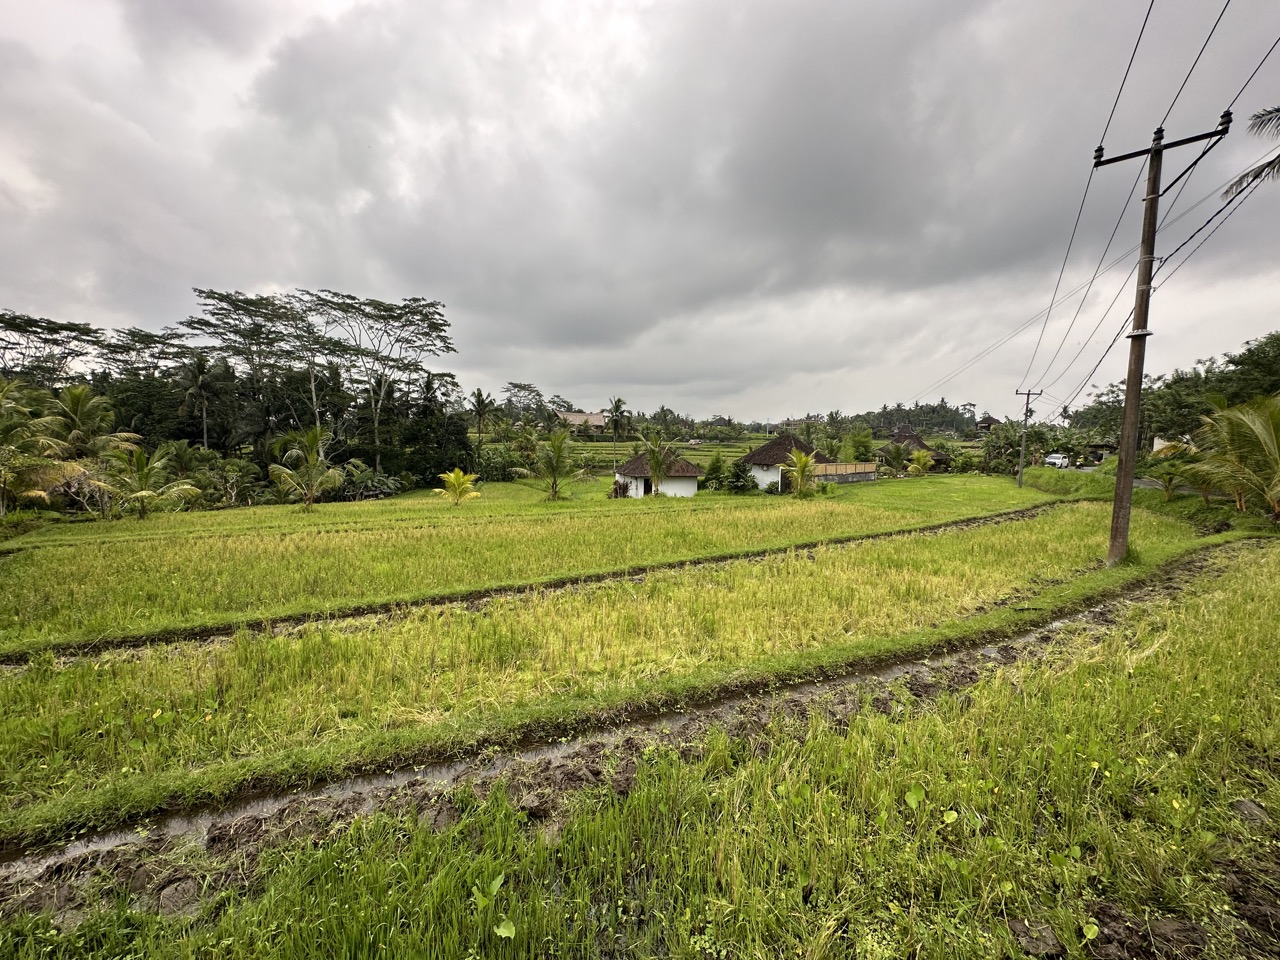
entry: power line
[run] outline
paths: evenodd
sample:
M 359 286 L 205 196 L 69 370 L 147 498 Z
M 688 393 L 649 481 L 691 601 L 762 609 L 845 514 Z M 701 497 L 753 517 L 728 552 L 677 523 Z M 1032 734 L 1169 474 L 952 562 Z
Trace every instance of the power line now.
M 907 401 L 913 402 L 933 390 L 945 385 L 978 362 L 991 354 L 1026 330 L 1045 313 L 1041 310 L 1021 323 L 1015 328 L 963 363 L 924 387 Z M 1181 213 L 1159 226 L 1157 233 L 1175 225 L 1205 203 L 1217 196 L 1240 175 L 1236 174 L 1219 184 Z M 1125 261 L 1139 247 L 1135 244 L 1119 255 L 1102 269 L 1096 276 L 1103 276 Z M 1088 281 L 1084 281 L 1065 293 L 1055 302 L 1054 306 L 1060 305 L 1088 286 Z M 1280 148 L 1270 148 L 1244 168 L 1244 172 L 1264 162 Z
M 1100 142 L 1104 141 L 1116 111 L 1122 93 L 1125 86 L 1143 35 L 1153 9 L 1155 0 L 1151 0 L 1130 57 L 1124 74 L 1106 122 Z
M 1162 286 L 1221 228 L 1240 207 L 1247 198 L 1257 189 L 1261 182 L 1259 179 L 1240 195 L 1240 201 L 1214 229 L 1174 267 L 1159 286 Z M 1126 329 L 1133 314 L 1132 309 L 1121 325 L 1116 334 L 1093 368 L 1080 384 L 1064 406 L 1070 406 L 1083 390 L 1096 373 L 1099 368 Z M 1193 237 L 1218 216 L 1225 207 L 1215 212 L 1192 236 Z M 1185 242 L 1178 248 L 1185 246 Z M 1228 202 L 1234 202 L 1235 198 Z
M 1167 121 L 1193 73 L 1232 0 L 1226 0 L 1223 7 L 1213 25 L 1173 99 L 1160 125 L 1163 126 Z
M 1237 93 L 1227 108 L 1232 109 L 1240 97 L 1256 76 L 1272 53 L 1280 44 L 1280 38 L 1279 36 L 1266 53 Z
M 1160 258 L 1160 262 L 1154 270 L 1157 275 L 1166 262 L 1174 257 L 1202 231 L 1207 227 L 1243 194 L 1237 192 L 1221 206 L 1199 227 L 1180 244 L 1166 257 Z M 1255 183 L 1250 186 L 1248 193 L 1257 186 L 1256 182 L 1259 178 L 1255 178 Z
M 1068 408 L 1076 399 L 1096 373 L 1099 368 L 1126 330 L 1133 315 L 1132 308 L 1118 329 L 1114 337 L 1092 369 L 1076 389 L 1069 400 L 1063 406 Z
M 1089 172 L 1061 266 L 1040 331 L 1031 357 L 1018 386 L 1020 390 L 1032 370 L 1052 312 L 1078 230 L 1091 185 L 1095 169 L 1091 167 Z M 1129 75 L 1156 0 L 1151 0 L 1145 16 L 1108 116 L 1100 141 L 1099 152 L 1109 129 Z
M 1255 191 L 1262 182 L 1261 178 L 1257 178 L 1254 182 L 1247 190 L 1243 192 L 1243 197 L 1239 204 L 1226 215 L 1210 233 L 1177 264 L 1174 267 L 1157 288 L 1157 289 L 1170 279 L 1214 234 L 1221 228 L 1240 207 L 1245 199 Z M 1205 225 L 1206 227 L 1209 221 L 1207 221 Z M 1217 213 L 1213 214 L 1216 218 Z M 1195 232 L 1198 233 L 1199 229 Z M 1219 214 L 1222 211 L 1218 211 Z M 1163 267 L 1163 261 L 1161 265 Z M 1238 194 L 1237 196 L 1242 196 Z
M 1077 321 L 1094 283 L 1097 279 L 1107 255 L 1128 210 L 1128 206 L 1142 177 L 1141 169 L 1135 178 L 1128 195 L 1121 207 L 1121 212 L 1116 221 L 1110 236 L 1072 318 L 1058 345 L 1035 386 L 1040 386 L 1051 370 Z
M 1062 379 L 1080 357 L 1109 315 L 1121 296 L 1128 287 L 1129 281 L 1137 270 L 1138 265 L 1136 261 L 1126 276 L 1109 305 L 1073 357 L 1053 381 L 1045 385 L 1046 389 L 1051 388 Z
M 1042 317 L 1045 311 L 1041 310 L 965 362 L 924 387 L 910 398 L 909 403 L 946 384 L 1023 332 Z M 1161 226 L 1161 230 L 1174 225 L 1210 199 L 1219 194 L 1232 180 L 1226 180 L 1180 214 Z M 1103 276 L 1127 260 L 1138 248 L 1135 244 L 1119 255 L 1102 269 L 1096 276 Z M 1065 293 L 1055 302 L 1054 306 L 1060 305 L 1088 286 L 1089 281 L 1084 281 Z M 1266 158 L 1274 151 L 1269 150 L 1246 169 L 1251 169 Z

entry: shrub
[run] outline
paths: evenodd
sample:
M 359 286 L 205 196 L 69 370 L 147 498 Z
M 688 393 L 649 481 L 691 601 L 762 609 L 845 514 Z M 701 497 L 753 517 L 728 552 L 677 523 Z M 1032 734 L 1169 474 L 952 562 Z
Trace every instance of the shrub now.
M 631 482 L 615 478 L 612 486 L 608 494 L 608 498 L 613 499 L 623 499 L 630 497 L 631 487 Z
M 726 484 L 729 491 L 733 493 L 742 494 L 753 492 L 757 489 L 757 485 L 749 465 L 741 460 L 736 460 L 730 470 Z

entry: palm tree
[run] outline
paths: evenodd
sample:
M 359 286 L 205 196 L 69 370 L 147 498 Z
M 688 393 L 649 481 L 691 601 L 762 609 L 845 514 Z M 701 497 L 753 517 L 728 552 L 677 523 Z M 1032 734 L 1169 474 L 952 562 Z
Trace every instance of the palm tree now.
M 512 471 L 519 475 L 539 479 L 547 485 L 548 501 L 563 499 L 563 486 L 567 483 L 589 481 L 593 479 L 589 471 L 575 467 L 572 455 L 572 445 L 568 430 L 562 429 L 554 432 L 537 450 L 530 468 L 516 468 Z
M 46 488 L 65 478 L 66 465 L 50 457 L 59 445 L 52 434 L 56 426 L 52 418 L 34 416 L 21 383 L 0 378 L 0 518 L 5 515 L 8 498 L 32 497 L 47 501 Z
M 675 448 L 665 440 L 661 432 L 653 431 L 643 438 L 643 450 L 650 473 L 652 495 L 659 496 L 661 483 L 667 479 L 673 465 L 678 458 Z
M 1280 522 L 1280 395 L 1259 398 L 1234 407 L 1227 407 L 1222 398 L 1210 398 L 1216 412 L 1202 419 L 1204 424 L 1193 437 L 1197 450 L 1203 455 L 1201 460 L 1185 467 L 1187 475 L 1232 495 L 1239 510 L 1245 511 L 1251 501 L 1260 502 L 1269 513 L 1272 520 Z
M 930 451 L 924 450 L 917 450 L 911 454 L 910 458 L 911 462 L 907 469 L 910 476 L 923 476 L 928 473 L 934 462 L 934 456 Z
M 151 509 L 200 495 L 198 487 L 186 480 L 171 480 L 169 455 L 162 447 L 149 455 L 141 446 L 129 450 L 115 450 L 106 455 L 111 464 L 110 474 L 106 484 L 111 493 L 136 510 L 139 520 L 144 520 Z
M 208 450 L 208 404 L 225 393 L 228 370 L 225 364 L 211 364 L 206 353 L 196 350 L 178 369 L 178 384 L 184 391 L 182 404 L 178 413 L 185 414 L 191 410 L 199 410 L 202 422 L 202 445 Z
M 816 459 L 815 455 L 805 453 L 793 447 L 786 462 L 781 467 L 782 473 L 787 481 L 788 491 L 799 499 L 805 499 L 812 495 L 815 489 Z
M 1224 199 L 1229 199 L 1256 182 L 1267 179 L 1280 179 L 1280 155 L 1263 162 L 1244 173 L 1229 185 L 1222 195 Z M 1250 117 L 1249 133 L 1260 136 L 1280 136 L 1280 106 L 1263 109 Z
M 272 447 L 283 462 L 269 465 L 269 476 L 288 496 L 302 499 L 304 512 L 310 512 L 319 496 L 329 490 L 341 488 L 346 480 L 343 471 L 331 466 L 325 456 L 325 449 L 332 440 L 332 433 L 312 426 L 307 431 L 292 431 L 279 438 Z
M 65 458 L 75 460 L 87 457 L 99 457 L 113 451 L 134 449 L 141 438 L 132 432 L 114 432 L 114 414 L 107 399 L 94 394 L 88 385 L 74 385 L 63 389 L 53 402 L 49 415 L 53 434 L 59 442 L 59 454 Z
M 479 475 L 465 473 L 459 467 L 451 471 L 439 474 L 439 478 L 442 482 L 442 486 L 435 489 L 435 493 L 441 498 L 452 502 L 453 506 L 458 507 L 462 501 L 478 498 L 482 495 L 474 489 L 474 484 Z
M 612 433 L 613 445 L 612 453 L 613 461 L 613 467 L 615 474 L 617 467 L 617 446 L 620 433 L 631 429 L 631 416 L 622 398 L 612 397 L 609 401 L 609 405 L 606 411 L 605 426 Z
M 475 418 L 477 430 L 476 461 L 479 462 L 482 448 L 484 430 L 490 419 L 496 412 L 498 408 L 497 402 L 480 388 L 476 388 L 470 396 L 470 411 Z
M 885 463 L 894 471 L 900 473 L 907 467 L 908 453 L 906 446 L 893 442 L 886 444 L 883 456 Z

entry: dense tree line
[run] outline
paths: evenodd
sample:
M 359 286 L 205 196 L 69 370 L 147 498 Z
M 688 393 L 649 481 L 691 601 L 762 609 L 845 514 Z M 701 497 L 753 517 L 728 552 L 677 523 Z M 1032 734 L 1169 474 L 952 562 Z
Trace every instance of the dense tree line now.
M 1234 406 L 1280 391 L 1280 330 L 1246 343 L 1240 352 L 1200 361 L 1189 370 L 1175 370 L 1172 374 L 1144 377 L 1142 413 L 1142 446 L 1149 447 L 1156 436 L 1169 440 L 1186 439 L 1201 426 L 1203 417 L 1211 415 L 1222 406 Z M 1111 383 L 1094 395 L 1091 403 L 1066 415 L 1071 426 L 1109 436 L 1118 436 L 1123 412 L 1125 383 Z
M 451 450 L 447 460 L 470 456 L 464 423 L 448 424 L 448 414 L 459 409 L 460 391 L 452 374 L 430 371 L 426 361 L 454 350 L 441 303 L 416 297 L 393 303 L 325 291 L 262 295 L 196 289 L 201 313 L 158 333 L 131 327 L 109 331 L 0 310 L 0 377 L 55 392 L 73 383 L 86 383 L 107 400 L 120 428 L 136 434 L 147 448 L 182 439 L 228 456 L 245 455 L 263 468 L 273 459 L 269 447 L 279 435 L 313 427 L 328 430 L 334 436 L 333 453 L 341 459 L 362 458 L 380 473 L 432 473 L 440 462 L 439 449 Z
M 471 467 L 474 458 L 457 383 L 452 374 L 430 370 L 428 361 L 454 350 L 441 303 L 417 297 L 391 303 L 323 290 L 264 295 L 196 289 L 200 313 L 159 332 L 133 328 L 107 330 L 0 310 L 0 381 L 5 399 L 0 422 L 7 461 L 17 463 L 19 446 L 30 478 L 57 479 L 53 463 L 63 464 L 56 491 L 65 501 L 77 485 L 104 493 L 124 467 L 107 458 L 139 452 L 161 459 L 150 465 L 155 479 L 191 470 L 205 478 L 232 470 L 237 492 L 262 479 L 298 445 L 281 448 L 282 438 L 298 438 L 310 431 L 326 465 L 345 468 L 365 491 L 395 487 L 392 477 L 433 477 L 456 466 Z M 76 423 L 91 412 L 94 422 L 87 435 Z

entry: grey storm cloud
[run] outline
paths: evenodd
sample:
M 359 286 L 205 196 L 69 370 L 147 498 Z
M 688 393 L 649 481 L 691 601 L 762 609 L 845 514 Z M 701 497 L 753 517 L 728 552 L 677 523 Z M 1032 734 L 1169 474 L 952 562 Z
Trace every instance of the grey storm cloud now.
M 216 2 L 62 0 L 51 13 L 6 0 L 0 31 L 0 305 L 49 316 L 156 328 L 190 313 L 192 285 L 257 289 L 322 286 L 387 297 L 423 295 L 446 301 L 460 353 L 447 361 L 469 387 L 526 379 L 592 407 L 619 393 L 635 405 L 759 417 L 904 401 L 1048 304 L 1095 146 L 1147 5 L 960 3 L 881 4 L 681 2 Z M 1271 225 L 1280 189 L 1254 199 L 1157 299 L 1153 370 L 1227 350 L 1276 327 L 1278 239 Z M 1157 5 L 1108 137 L 1109 154 L 1146 145 L 1217 13 L 1185 0 Z M 1280 28 L 1274 6 L 1255 0 L 1233 4 L 1169 119 L 1170 137 L 1210 129 Z M 1124 253 L 1138 237 L 1138 203 L 1122 203 L 1140 168 L 1122 164 L 1097 171 L 1063 290 L 1089 277 L 1122 208 L 1127 211 L 1107 258 Z M 1035 345 L 1037 327 L 937 391 L 1004 413 Z M 1165 234 L 1176 245 L 1216 207 L 1213 188 L 1266 149 L 1240 125 L 1200 166 L 1177 211 L 1210 197 Z M 1063 361 L 1085 346 L 1061 390 L 1089 372 L 1132 296 L 1090 344 L 1084 341 L 1129 264 L 1100 279 L 1063 346 Z M 1280 101 L 1280 55 L 1262 71 L 1237 106 L 1238 116 Z M 1076 308 L 1056 310 L 1044 339 L 1055 347 Z M 1121 375 L 1114 355 L 1097 378 Z

